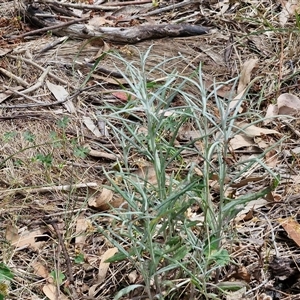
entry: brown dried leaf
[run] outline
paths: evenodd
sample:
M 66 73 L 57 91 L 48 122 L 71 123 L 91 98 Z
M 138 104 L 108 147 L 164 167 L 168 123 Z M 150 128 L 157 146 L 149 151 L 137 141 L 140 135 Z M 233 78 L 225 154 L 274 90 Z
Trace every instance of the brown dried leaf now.
M 275 134 L 280 135 L 280 133 L 278 131 L 266 128 L 262 128 L 257 126 L 248 124 L 243 122 L 238 122 L 240 123 L 236 123 L 236 126 L 242 129 L 242 132 L 248 136 L 248 137 L 252 137 L 261 136 L 262 134 L 266 135 L 271 134 Z
M 234 150 L 245 147 L 253 146 L 254 142 L 250 138 L 245 135 L 237 134 L 230 140 L 230 146 L 232 150 Z
M 259 60 L 257 58 L 253 59 L 250 59 L 243 64 L 241 72 L 241 76 L 239 82 L 237 92 L 239 94 L 244 91 L 247 87 L 251 80 L 251 73 L 254 68 Z
M 279 14 L 279 22 L 282 27 L 285 25 L 288 20 L 290 16 L 294 16 L 296 11 L 299 11 L 299 1 L 297 0 L 291 0 L 287 1 L 281 1 L 281 3 L 283 7 L 280 13 Z
M 94 15 L 88 22 L 88 24 L 95 27 L 95 28 L 100 27 L 106 24 L 110 25 L 114 25 L 114 22 L 105 18 L 105 17 L 97 15 Z
M 5 48 L 0 48 L 0 57 L 4 56 L 12 51 L 13 51 L 13 49 Z
M 291 238 L 299 247 L 300 245 L 300 224 L 292 218 L 290 217 L 288 218 L 284 218 L 286 219 L 280 218 L 278 221 L 288 234 L 289 238 Z
M 118 250 L 115 246 L 114 248 L 109 249 L 105 252 L 101 258 L 101 261 L 99 266 L 98 277 L 98 284 L 103 282 L 105 279 L 110 263 L 105 262 L 106 260 L 110 258 L 119 251 Z
M 76 234 L 75 241 L 75 245 L 82 247 L 84 244 L 86 239 L 86 235 L 85 233 L 90 224 L 90 221 L 82 215 L 80 215 L 77 219 L 76 225 L 76 229 L 75 234 Z
M 155 170 L 153 166 L 143 166 L 136 172 L 135 173 L 136 175 L 143 179 L 147 182 L 151 184 L 157 184 L 157 179 Z
M 53 94 L 57 101 L 64 101 L 69 95 L 65 88 L 59 85 L 52 84 L 50 81 L 46 80 L 46 84 L 51 93 Z M 75 113 L 76 111 L 75 107 L 72 101 L 70 100 L 68 100 L 63 103 L 63 104 L 69 113 Z
M 128 274 L 128 278 L 130 283 L 135 283 L 138 277 L 137 271 L 135 270 L 133 271 Z
M 234 277 L 237 279 L 241 279 L 249 283 L 250 282 L 250 278 L 251 276 L 246 267 L 244 266 L 238 266 L 240 267 L 236 267 L 236 273 Z
M 37 242 L 35 238 L 43 236 L 47 236 L 49 235 L 45 235 L 43 230 L 39 229 L 34 231 L 28 231 L 26 230 L 21 233 L 18 233 L 18 230 L 14 227 L 9 225 L 6 229 L 6 238 L 14 247 L 19 248 L 25 248 L 30 247 L 36 251 L 42 247 L 45 243 L 44 241 Z
M 98 51 L 94 58 L 95 60 L 99 58 L 105 53 L 107 53 L 110 49 L 110 48 L 109 44 L 104 41 L 103 40 L 103 45 Z
M 267 109 L 267 111 L 265 117 L 266 118 L 263 122 L 265 126 L 267 124 L 270 123 L 273 119 L 274 121 L 274 117 L 278 115 L 278 106 L 276 105 L 270 104 Z
M 128 100 L 128 99 L 132 96 L 127 93 L 123 91 L 117 91 L 115 92 L 110 93 L 119 100 L 124 101 L 122 102 L 127 102 Z
M 248 218 L 248 220 L 252 218 L 250 218 L 251 214 L 251 211 L 253 211 L 253 209 L 257 209 L 264 206 L 268 205 L 269 202 L 266 200 L 262 198 L 258 198 L 260 199 L 253 200 L 247 203 L 243 210 L 240 211 L 237 215 L 235 219 L 235 222 L 239 222 Z M 250 216 L 249 214 L 250 211 Z
M 245 299 L 244 296 L 247 290 L 247 288 L 246 287 L 242 287 L 242 288 L 236 291 L 232 292 L 227 292 L 226 295 L 226 300 L 243 300 Z
M 266 162 L 266 164 L 270 167 L 275 167 L 277 166 L 279 162 L 278 161 L 278 156 L 277 152 L 273 149 L 273 150 L 268 151 L 265 156 Z
M 118 251 L 116 247 L 109 249 L 102 255 L 101 260 L 99 267 L 99 269 L 97 283 L 91 286 L 89 290 L 89 297 L 94 298 L 97 293 L 98 288 L 101 283 L 105 280 L 106 275 L 109 268 L 110 263 L 106 263 L 105 261 L 114 255 Z
M 88 205 L 94 208 L 99 208 L 105 204 L 109 204 L 113 197 L 113 192 L 110 190 L 106 188 L 102 188 L 104 189 L 100 192 L 96 192 L 90 199 L 89 198 Z
M 101 134 L 99 130 L 94 123 L 90 117 L 83 117 L 83 122 L 88 129 L 97 137 L 101 137 Z
M 58 300 L 56 299 L 63 300 L 68 300 L 68 297 L 63 294 L 60 291 L 59 293 L 59 297 L 57 294 L 57 287 L 53 284 L 50 283 L 43 286 L 43 291 L 46 296 L 51 300 Z
M 36 262 L 32 264 L 33 270 L 34 270 L 34 274 L 41 277 L 45 279 L 50 278 L 48 279 L 52 279 L 53 278 L 49 277 L 49 272 L 45 265 L 44 265 L 40 262 Z

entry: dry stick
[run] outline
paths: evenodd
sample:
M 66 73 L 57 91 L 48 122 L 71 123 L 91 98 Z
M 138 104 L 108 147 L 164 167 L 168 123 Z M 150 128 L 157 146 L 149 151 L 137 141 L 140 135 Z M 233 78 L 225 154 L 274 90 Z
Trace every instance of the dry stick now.
M 54 222 L 52 225 L 52 227 L 56 233 L 56 234 L 58 237 L 59 242 L 58 242 L 56 255 L 57 257 L 54 256 L 54 261 L 56 273 L 56 278 L 59 278 L 60 275 L 58 273 L 60 269 L 60 263 L 61 245 L 60 241 L 56 228 L 53 226 Z M 55 299 L 59 300 L 60 298 L 60 285 L 59 280 L 56 280 L 55 283 L 56 288 L 55 293 Z M 55 256 L 55 251 L 54 254 Z
M 36 57 L 40 56 L 43 52 L 44 53 L 58 45 L 64 42 L 68 39 L 68 36 L 64 36 L 64 37 L 59 38 L 55 40 L 55 41 L 48 44 L 42 49 L 38 52 L 37 56 L 34 57 Z
M 73 294 L 73 299 L 78 299 L 78 296 L 75 288 L 74 287 L 74 279 L 70 257 L 67 250 L 62 236 L 56 223 L 54 221 L 51 225 L 55 231 L 59 241 L 59 243 L 63 252 L 65 258 L 66 266 L 67 264 L 68 278 L 70 283 L 69 287 L 71 290 Z M 59 284 L 58 287 L 57 291 L 59 291 Z M 59 258 L 58 261 L 59 263 Z
M 121 6 L 132 5 L 136 5 L 143 4 L 152 3 L 152 0 L 141 0 L 137 1 L 133 1 L 119 2 L 110 3 L 109 5 L 112 6 Z
M 1 109 L 5 108 L 6 109 L 22 108 L 35 107 L 44 107 L 62 104 L 75 97 L 81 92 L 81 90 L 77 90 L 73 95 L 69 96 L 62 100 L 57 101 L 50 103 L 31 103 L 27 104 L 11 105 L 1 105 L 0 108 Z M 26 98 L 30 96 L 25 95 L 21 95 Z M 33 102 L 37 101 L 34 98 Z M 16 93 L 19 93 L 15 91 L 13 91 Z
M 22 57 L 21 59 L 25 62 L 32 65 L 37 68 L 43 71 L 43 73 L 46 69 L 42 67 L 33 61 Z M 65 85 L 69 85 L 67 84 L 69 83 L 64 80 L 56 76 L 54 73 L 50 72 L 49 71 L 49 76 L 50 76 L 59 82 Z M 7 57 L 15 59 L 20 59 L 20 57 L 13 55 L 9 55 L 11 54 L 7 55 Z
M 176 20 L 172 21 L 172 23 L 177 23 L 188 22 L 192 22 L 196 19 L 190 19 L 199 15 L 200 15 L 200 12 L 196 12 L 198 11 L 194 12 L 187 16 L 185 16 Z
M 22 91 L 21 90 L 22 94 L 26 94 L 34 91 L 41 87 L 44 82 L 47 75 L 50 71 L 51 67 L 49 65 L 38 79 L 36 83 L 32 86 L 29 88 Z
M 87 188 L 89 187 L 93 188 L 97 188 L 99 184 L 92 182 L 90 183 L 86 183 L 69 185 L 53 186 L 37 188 L 20 188 L 5 190 L 1 190 L 0 199 L 2 199 L 7 196 L 17 193 L 23 194 L 23 195 L 35 193 L 42 193 L 56 191 L 71 191 L 72 189 L 79 188 Z
M 84 17 L 86 18 L 82 18 L 75 20 L 74 20 L 67 22 L 63 22 L 59 24 L 47 27 L 46 27 L 28 32 L 17 36 L 13 36 L 9 38 L 10 40 L 20 38 L 37 34 L 37 33 L 46 32 L 50 30 L 57 29 L 61 28 L 66 27 L 73 24 L 88 20 L 90 18 L 88 17 Z
M 192 1 L 188 0 L 187 0 L 180 3 L 169 5 L 169 6 L 154 10 L 147 13 L 141 15 L 142 17 L 145 16 L 149 16 L 159 14 L 163 12 L 169 11 L 178 8 L 180 8 L 186 5 L 198 3 L 200 2 L 197 0 Z
M 54 229 L 56 233 L 63 252 L 64 254 L 67 267 L 69 280 L 72 284 L 74 283 L 74 279 L 72 271 L 71 261 L 69 255 L 62 237 L 59 231 L 57 224 L 54 222 L 51 224 Z
M 50 103 L 39 103 L 35 104 L 35 103 L 26 104 L 12 105 L 13 106 L 5 105 L 1 105 L 0 108 L 11 109 L 18 108 L 37 107 L 43 107 L 56 105 L 64 103 L 69 100 L 77 96 L 82 92 L 90 89 L 94 87 L 95 86 L 89 86 L 81 89 L 79 89 L 71 95 L 67 97 L 65 99 Z
M 93 5 L 81 4 L 69 3 L 59 2 L 51 0 L 39 0 L 36 2 L 52 4 L 55 5 L 68 7 L 82 9 L 101 10 L 105 11 L 116 10 L 120 8 L 120 7 L 115 6 L 99 5 Z
M 26 88 L 30 87 L 29 86 L 29 84 L 21 78 L 6 70 L 2 68 L 0 68 L 0 73 L 1 73 L 12 79 L 16 81 L 21 85 Z
M 94 188 L 98 187 L 97 183 L 91 182 L 89 183 L 83 183 L 79 184 L 67 185 L 54 186 L 37 188 L 29 189 L 27 189 L 23 192 L 32 193 L 36 193 L 58 191 L 70 191 L 74 189 L 81 188 L 95 187 Z
M 61 212 L 50 214 L 46 216 L 49 217 L 55 217 L 63 215 L 65 216 L 67 214 L 73 214 L 79 212 L 87 211 L 90 208 L 78 208 L 80 209 L 66 210 L 65 210 Z M 49 222 L 48 220 L 47 223 Z
M 8 90 L 12 91 L 13 93 L 25 98 L 26 99 L 33 101 L 31 102 L 35 102 L 38 103 L 34 105 L 36 105 L 45 104 L 43 103 L 40 101 L 39 101 L 32 97 L 27 95 L 22 92 L 17 91 L 10 87 L 5 85 L 2 86 Z
M 44 116 L 40 113 L 36 114 L 38 113 L 30 113 L 28 114 L 18 114 L 7 116 L 0 116 L 0 121 L 3 120 L 19 119 L 24 118 L 37 118 L 43 116 L 45 118 L 47 117 L 45 116 Z M 49 113 L 48 111 L 47 114 Z

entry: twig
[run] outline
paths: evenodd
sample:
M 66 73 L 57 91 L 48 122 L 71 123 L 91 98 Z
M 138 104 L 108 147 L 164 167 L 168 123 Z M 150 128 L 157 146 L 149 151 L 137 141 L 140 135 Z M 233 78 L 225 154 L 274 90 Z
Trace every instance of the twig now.
M 116 10 L 120 8 L 121 7 L 116 6 L 100 5 L 94 5 L 82 4 L 78 4 L 67 2 L 59 2 L 51 0 L 39 0 L 36 2 L 52 4 L 55 5 L 68 7 L 82 9 L 100 10 L 107 11 Z M 127 5 L 127 2 L 126 3 Z
M 73 214 L 79 212 L 87 211 L 89 209 L 87 208 L 78 208 L 80 209 L 65 210 L 61 212 L 50 214 L 46 216 L 49 217 L 55 217 L 64 215 L 64 216 L 68 214 Z
M 59 44 L 60 44 L 66 41 L 68 38 L 69 37 L 65 36 L 57 39 L 53 42 L 46 45 L 47 46 L 43 48 L 43 49 L 39 51 L 37 56 L 38 56 L 43 53 L 44 53 L 53 48 Z
M 187 0 L 180 3 L 169 5 L 169 6 L 154 10 L 147 13 L 141 15 L 142 17 L 147 16 L 149 16 L 159 14 L 163 12 L 169 11 L 174 9 L 184 7 L 182 6 L 198 3 L 200 2 L 197 0 L 189 1 L 191 0 Z
M 54 222 L 51 224 L 56 233 L 57 237 L 58 237 L 59 243 L 61 247 L 64 254 L 67 267 L 69 280 L 72 284 L 74 283 L 74 279 L 72 271 L 71 261 L 67 250 L 61 234 L 60 233 L 57 224 Z
M 265 286 L 269 280 L 270 279 L 267 279 L 265 280 L 254 288 L 251 289 L 245 293 L 245 296 L 250 294 L 254 292 L 256 290 L 257 290 L 262 287 L 266 287 Z
M 30 189 L 25 189 L 24 192 L 29 193 L 36 193 L 58 191 L 70 191 L 74 189 L 80 188 L 95 187 L 93 188 L 98 187 L 97 183 L 91 182 L 89 183 L 84 183 L 69 185 L 65 185 L 53 186 L 45 187 Z
M 26 94 L 34 91 L 41 87 L 46 77 L 50 71 L 51 67 L 49 65 L 38 79 L 36 83 L 32 86 L 29 88 L 22 91 L 23 94 Z
M 42 114 L 40 113 L 36 114 L 38 113 L 31 113 L 27 114 L 17 114 L 6 116 L 0 116 L 0 121 L 3 120 L 19 119 L 22 118 L 36 118 L 41 117 Z M 49 116 L 43 116 L 44 119 L 48 117 Z M 47 114 L 49 113 L 48 111 Z
M 192 13 L 191 14 L 175 20 L 171 22 L 174 23 L 190 22 L 194 22 L 196 20 L 191 18 L 198 16 L 199 14 L 200 16 L 200 12 L 197 11 Z
M 46 69 L 42 67 L 33 61 L 22 57 L 21 59 L 25 62 L 32 65 L 33 66 L 43 71 L 43 73 Z M 54 73 L 50 72 L 49 71 L 49 76 L 53 78 L 59 82 L 65 85 L 69 85 L 67 84 L 69 83 L 64 80 L 56 76 Z M 19 59 L 19 57 L 14 55 L 9 54 L 8 56 L 7 54 L 7 57 L 15 59 Z
M 137 1 L 131 1 L 121 2 L 117 2 L 109 3 L 110 6 L 121 6 L 132 5 L 136 5 L 143 4 L 152 3 L 152 0 L 141 0 Z
M 70 25 L 84 21 L 88 20 L 90 18 L 88 17 L 84 17 L 86 18 L 81 18 L 67 22 L 62 22 L 56 25 L 46 27 L 28 32 L 20 35 L 16 36 L 9 37 L 9 40 L 21 38 L 28 36 L 34 35 L 38 33 L 50 31 L 49 30 L 57 29 L 65 27 L 67 27 Z
M 26 82 L 26 81 L 10 72 L 2 68 L 0 68 L 0 72 L 6 76 L 14 80 L 24 87 L 27 88 L 29 87 L 29 83 Z
M 71 191 L 72 189 L 81 188 L 86 188 L 90 187 L 92 188 L 96 188 L 98 187 L 97 183 L 90 182 L 92 183 L 85 183 L 69 185 L 52 186 L 48 186 L 39 188 L 23 188 L 25 187 L 20 188 L 4 190 L 1 190 L 0 199 L 2 199 L 7 196 L 12 195 L 17 193 L 25 195 L 26 194 L 39 193 L 43 193 L 55 191 Z
M 61 246 L 59 237 L 56 229 L 58 229 L 58 226 L 54 227 L 54 223 L 53 222 L 52 227 L 55 231 L 57 236 L 58 236 L 59 242 L 57 248 L 56 256 L 58 256 L 54 259 L 55 269 L 57 273 L 56 274 L 56 278 L 59 278 L 59 274 L 58 273 L 60 270 L 60 262 Z M 55 299 L 60 299 L 60 284 L 59 280 L 55 280 L 55 284 L 56 288 L 55 293 Z M 55 251 L 54 254 L 55 256 Z
M 0 108 L 10 109 L 19 108 L 36 107 L 45 107 L 49 106 L 58 105 L 64 103 L 73 98 L 77 96 L 81 91 L 82 90 L 78 90 L 77 92 L 72 95 L 62 100 L 57 101 L 50 103 L 31 103 L 27 104 L 11 105 L 1 105 Z M 24 95 L 22 96 L 24 97 L 28 97 L 30 96 Z M 36 101 L 35 98 L 34 101 Z
M 45 104 L 43 103 L 40 101 L 39 101 L 32 97 L 27 95 L 22 92 L 16 90 L 8 86 L 4 85 L 2 86 L 7 89 L 8 90 L 9 90 L 15 94 L 20 95 L 18 96 L 25 97 L 23 98 L 33 101 L 31 102 L 36 102 L 36 103 L 35 105 Z

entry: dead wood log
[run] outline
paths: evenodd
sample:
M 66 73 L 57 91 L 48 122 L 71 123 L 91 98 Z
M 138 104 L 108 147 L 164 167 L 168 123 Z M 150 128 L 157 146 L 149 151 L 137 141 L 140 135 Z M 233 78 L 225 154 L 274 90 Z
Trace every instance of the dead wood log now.
M 179 37 L 201 35 L 209 32 L 209 28 L 197 25 L 185 24 L 171 24 L 149 25 L 143 25 L 132 27 L 120 28 L 122 27 L 93 27 L 89 25 L 81 24 L 76 24 L 65 26 L 63 22 L 59 21 L 54 18 L 44 17 L 42 16 L 43 12 L 42 10 L 31 5 L 26 10 L 25 14 L 27 19 L 37 26 L 51 29 L 54 34 L 61 36 L 69 36 L 73 38 L 87 39 L 93 37 L 100 37 L 109 42 L 134 44 L 144 40 L 161 38 L 166 37 Z M 61 24 L 61 28 L 52 29 L 52 27 Z

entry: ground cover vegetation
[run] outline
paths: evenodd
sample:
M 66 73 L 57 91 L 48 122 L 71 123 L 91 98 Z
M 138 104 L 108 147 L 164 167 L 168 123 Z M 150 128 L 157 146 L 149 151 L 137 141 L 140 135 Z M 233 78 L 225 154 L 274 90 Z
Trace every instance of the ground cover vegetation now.
M 300 240 L 298 218 L 299 186 L 299 120 L 300 101 L 298 97 L 299 4 L 295 1 L 118 1 L 56 2 L 45 0 L 41 2 L 4 1 L 0 3 L 0 46 L 0 211 L 1 225 L 0 299 L 290 299 L 298 299 L 300 292 L 299 252 Z

